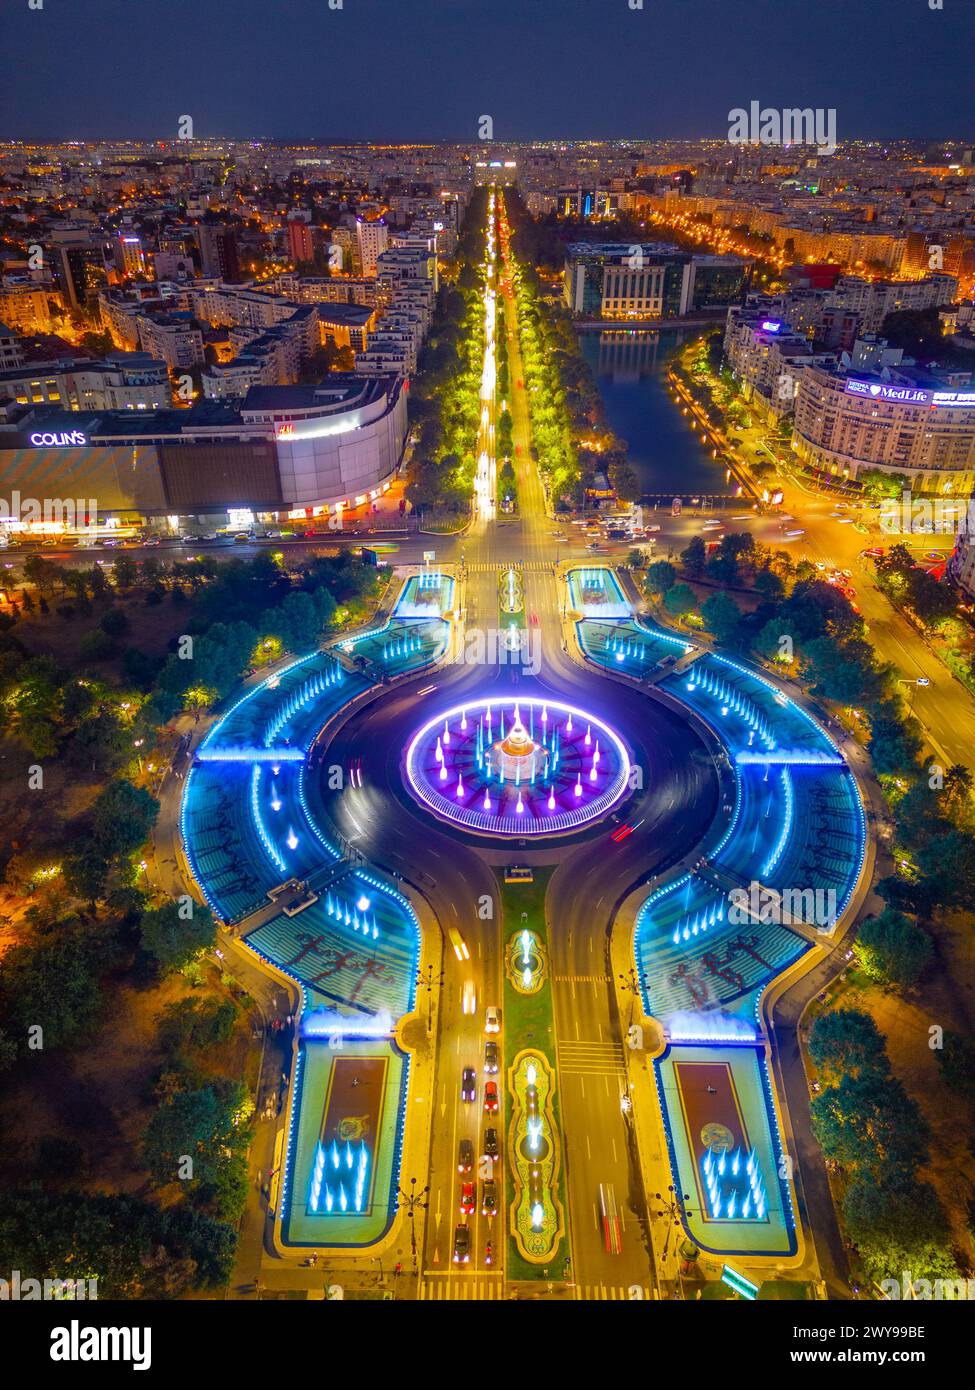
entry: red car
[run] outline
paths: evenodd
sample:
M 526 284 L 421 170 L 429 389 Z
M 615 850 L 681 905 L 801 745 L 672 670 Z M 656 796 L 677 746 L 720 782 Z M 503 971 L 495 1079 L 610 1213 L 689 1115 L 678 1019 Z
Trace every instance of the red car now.
M 499 1103 L 497 1083 L 493 1081 L 489 1081 L 485 1083 L 484 1102 L 484 1110 L 489 1113 L 496 1113 L 499 1108 Z
M 462 1215 L 473 1214 L 475 1207 L 475 1186 L 473 1182 L 465 1182 L 462 1186 L 460 1205 L 460 1211 Z

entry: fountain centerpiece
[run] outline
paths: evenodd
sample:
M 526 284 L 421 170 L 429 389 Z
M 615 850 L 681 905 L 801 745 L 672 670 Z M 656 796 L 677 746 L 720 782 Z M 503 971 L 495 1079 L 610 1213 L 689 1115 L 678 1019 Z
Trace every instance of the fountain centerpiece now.
M 630 791 L 630 757 L 619 735 L 599 718 L 561 702 L 503 696 L 486 698 L 438 713 L 415 734 L 405 754 L 405 781 L 413 797 L 437 815 L 475 833 L 518 836 L 568 833 L 602 817 Z

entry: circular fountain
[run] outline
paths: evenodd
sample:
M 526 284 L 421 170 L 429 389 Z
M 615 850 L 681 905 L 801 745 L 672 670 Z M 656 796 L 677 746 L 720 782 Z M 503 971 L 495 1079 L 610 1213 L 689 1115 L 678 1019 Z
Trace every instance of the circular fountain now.
M 515 700 L 508 696 L 450 708 L 431 719 L 413 735 L 405 759 L 406 786 L 418 801 L 441 818 L 475 833 L 503 836 L 553 835 L 571 832 L 605 816 L 630 788 L 630 757 L 621 739 L 604 721 L 569 705 L 534 698 Z

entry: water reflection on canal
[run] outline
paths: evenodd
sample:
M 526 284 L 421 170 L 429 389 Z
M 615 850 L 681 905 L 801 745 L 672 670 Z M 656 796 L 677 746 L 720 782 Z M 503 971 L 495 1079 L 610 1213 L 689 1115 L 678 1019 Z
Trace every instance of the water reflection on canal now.
M 700 330 L 667 329 L 659 331 L 618 329 L 580 332 L 581 351 L 595 374 L 609 423 L 617 435 L 628 443 L 630 460 L 640 480 L 645 495 L 723 494 L 730 491 L 723 466 L 713 459 L 668 393 L 666 380 L 667 362 L 690 337 L 699 336 Z

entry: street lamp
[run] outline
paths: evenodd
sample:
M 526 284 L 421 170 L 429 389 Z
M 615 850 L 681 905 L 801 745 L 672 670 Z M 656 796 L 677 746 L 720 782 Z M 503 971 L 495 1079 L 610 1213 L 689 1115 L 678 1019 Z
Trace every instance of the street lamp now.
M 655 1198 L 663 1203 L 664 1210 L 654 1214 L 658 1216 L 670 1215 L 672 1223 L 668 1225 L 667 1235 L 663 1251 L 663 1258 L 666 1259 L 671 1231 L 681 1223 L 681 1204 L 691 1199 L 688 1193 L 678 1193 L 676 1186 L 672 1184 L 667 1187 L 667 1197 L 659 1192 L 655 1193 Z
M 427 1035 L 432 1032 L 432 990 L 435 982 L 442 989 L 444 982 L 444 972 L 442 967 L 438 976 L 434 976 L 432 963 L 428 963 L 425 973 L 421 968 L 417 973 L 416 981 L 418 988 L 425 988 L 428 994 L 427 1017 Z
M 632 1027 L 636 1001 L 641 993 L 641 986 L 645 987 L 647 982 L 647 971 L 638 972 L 631 965 L 626 973 L 619 973 L 620 988 L 631 995 L 630 1011 L 628 1029 Z
M 408 1193 L 398 1188 L 397 1195 L 397 1210 L 405 1210 L 410 1221 L 411 1233 L 411 1248 L 414 1276 L 419 1274 L 417 1259 L 417 1249 L 415 1227 L 415 1217 L 417 1209 L 426 1210 L 429 1206 L 427 1199 L 430 1190 L 428 1185 L 417 1192 L 416 1187 L 418 1181 L 414 1176 L 410 1181 L 410 1189 Z

